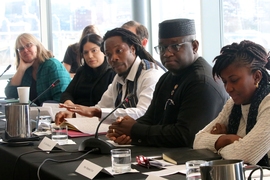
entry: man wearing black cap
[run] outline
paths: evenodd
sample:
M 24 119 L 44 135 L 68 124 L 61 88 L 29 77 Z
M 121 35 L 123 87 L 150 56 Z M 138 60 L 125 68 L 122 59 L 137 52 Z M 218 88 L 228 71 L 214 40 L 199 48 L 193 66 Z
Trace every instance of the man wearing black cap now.
M 214 81 L 212 74 L 212 67 L 203 58 L 198 55 L 199 42 L 195 38 L 195 25 L 194 20 L 186 19 L 175 19 L 163 21 L 159 25 L 159 45 L 154 48 L 160 56 L 162 63 L 169 71 L 160 78 L 156 86 L 152 101 L 144 116 L 143 116 L 136 121 L 128 116 L 119 119 L 109 127 L 107 137 L 120 144 L 148 145 L 153 146 L 176 147 L 192 147 L 195 134 L 217 116 L 228 98 L 228 96 L 223 87 L 222 83 Z

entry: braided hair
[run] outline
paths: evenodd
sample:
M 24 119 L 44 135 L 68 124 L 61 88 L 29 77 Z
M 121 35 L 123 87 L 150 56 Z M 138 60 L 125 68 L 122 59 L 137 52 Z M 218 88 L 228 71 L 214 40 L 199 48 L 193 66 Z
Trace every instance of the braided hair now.
M 136 55 L 140 57 L 141 59 L 145 59 L 152 62 L 156 64 L 154 58 L 147 52 L 143 46 L 142 47 L 141 41 L 137 35 L 128 30 L 121 28 L 116 28 L 109 31 L 107 31 L 103 38 L 103 41 L 101 45 L 101 50 L 105 55 L 104 46 L 104 42 L 109 38 L 115 36 L 119 36 L 123 39 L 121 40 L 126 43 L 130 46 L 134 46 L 136 51 Z
M 251 105 L 250 105 L 248 117 L 246 129 L 246 134 L 248 134 L 255 125 L 257 121 L 258 108 L 261 102 L 270 92 L 270 88 L 269 83 L 270 77 L 266 69 L 270 70 L 270 59 L 268 54 L 264 48 L 260 45 L 248 40 L 240 41 L 240 44 L 236 43 L 232 43 L 231 45 L 224 46 L 221 50 L 221 54 L 214 59 L 215 63 L 213 67 L 212 73 L 214 78 L 216 77 L 220 78 L 222 70 L 223 70 L 233 63 L 238 63 L 241 65 L 250 65 L 251 71 L 252 73 L 258 70 L 262 71 L 262 78 L 259 84 L 259 86 L 256 90 L 251 100 Z M 241 109 L 241 105 L 234 104 L 230 115 L 227 130 L 228 128 L 228 134 L 236 134 L 238 130 L 239 125 L 242 114 Z M 269 166 L 267 153 L 258 163 L 258 165 L 265 166 Z

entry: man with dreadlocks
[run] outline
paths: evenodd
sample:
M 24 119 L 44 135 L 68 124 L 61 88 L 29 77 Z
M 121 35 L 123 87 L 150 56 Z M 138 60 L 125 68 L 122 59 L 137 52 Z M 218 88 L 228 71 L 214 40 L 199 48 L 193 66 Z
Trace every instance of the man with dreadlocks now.
M 160 77 L 164 72 L 160 67 L 156 65 L 152 56 L 146 51 L 137 35 L 123 28 L 115 28 L 104 35 L 102 44 L 101 45 L 101 50 L 105 55 L 107 60 L 113 69 L 117 74 L 114 78 L 113 82 L 109 85 L 107 90 L 103 95 L 97 105 L 89 107 L 76 104 L 71 106 L 60 104 L 60 107 L 65 107 L 69 111 L 63 111 L 56 114 L 55 120 L 57 124 L 61 123 L 66 117 L 72 117 L 76 113 L 84 116 L 93 117 L 93 116 L 102 118 L 106 116 L 116 107 L 123 102 L 124 99 L 129 95 L 134 94 L 128 101 L 121 106 L 112 114 L 107 118 L 115 121 L 116 117 L 128 115 L 136 119 L 143 116 L 150 103 L 156 83 Z M 107 119 L 106 122 L 110 122 Z
M 140 39 L 143 47 L 146 47 L 148 42 L 148 37 L 149 37 L 147 28 L 143 25 L 136 21 L 132 20 L 133 21 L 129 21 L 123 24 L 121 27 L 130 31 L 137 35 Z M 166 72 L 167 70 L 160 62 L 155 60 L 155 63 L 159 66 Z
M 131 144 L 145 146 L 182 147 L 192 147 L 195 134 L 216 117 L 221 110 L 228 98 L 228 95 L 222 86 L 222 82 L 215 82 L 212 76 L 212 67 L 203 58 L 198 55 L 199 42 L 196 40 L 195 23 L 193 19 L 174 19 L 164 21 L 159 24 L 159 45 L 154 48 L 160 55 L 161 63 L 169 70 L 159 80 L 155 89 L 152 101 L 144 116 L 140 117 L 139 119 L 135 120 L 128 116 L 119 119 L 110 126 L 106 136 L 118 144 Z
M 270 69 L 269 57 L 264 48 L 260 45 L 250 41 L 244 40 L 244 41 L 225 46 L 221 50 L 221 54 L 214 59 L 213 76 L 217 78 L 221 78 L 224 83 L 225 89 L 231 97 L 227 102 L 218 117 L 209 124 L 203 129 L 197 133 L 194 143 L 194 148 L 207 148 L 219 153 L 224 159 L 242 159 L 245 163 L 256 164 L 263 166 L 269 166 L 267 153 L 270 149 L 270 123 L 269 119 L 270 109 L 270 96 L 269 75 L 266 69 Z

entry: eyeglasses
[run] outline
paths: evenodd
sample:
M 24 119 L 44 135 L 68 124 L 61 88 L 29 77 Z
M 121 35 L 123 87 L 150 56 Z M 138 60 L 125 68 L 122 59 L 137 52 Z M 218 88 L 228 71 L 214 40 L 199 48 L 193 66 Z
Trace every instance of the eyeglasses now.
M 172 53 L 174 52 L 178 52 L 183 45 L 189 42 L 184 42 L 182 43 L 173 44 L 166 46 L 159 46 L 161 45 L 154 47 L 154 48 L 158 55 L 159 54 L 161 55 L 164 54 L 166 50 L 167 50 Z
M 157 159 L 162 159 L 162 157 L 160 156 L 146 157 L 142 155 L 138 155 L 140 156 L 136 156 L 136 158 L 138 165 L 148 168 L 148 169 L 152 167 L 163 168 L 165 167 L 163 166 L 167 166 L 166 165 L 162 163 Z
M 173 100 L 172 99 L 168 99 L 165 104 L 164 109 L 165 110 L 166 110 L 168 106 L 173 105 L 175 105 Z
M 25 49 L 29 50 L 33 45 L 32 43 L 28 43 L 24 46 L 22 46 L 17 49 L 18 52 L 21 52 L 25 50 Z
M 144 155 L 138 155 L 140 156 L 136 156 L 136 160 L 138 164 L 139 165 L 145 167 L 149 169 L 150 168 L 150 164 L 149 159 L 143 156 Z

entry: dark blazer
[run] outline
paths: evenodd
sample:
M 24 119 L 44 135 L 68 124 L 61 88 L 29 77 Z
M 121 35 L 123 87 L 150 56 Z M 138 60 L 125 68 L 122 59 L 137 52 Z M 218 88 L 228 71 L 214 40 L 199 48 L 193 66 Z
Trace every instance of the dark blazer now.
M 178 75 L 174 75 L 169 71 L 160 78 L 156 86 L 151 103 L 144 116 L 140 117 L 131 129 L 131 134 L 132 144 L 139 145 L 159 146 L 168 147 L 192 147 L 195 135 L 199 131 L 217 116 L 223 107 L 228 98 L 228 96 L 222 83 L 214 81 L 212 74 L 212 68 L 203 58 L 199 57 L 193 64 L 181 71 Z

